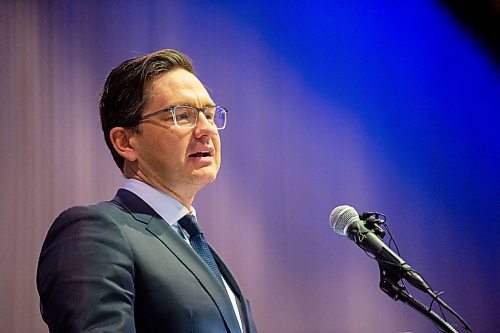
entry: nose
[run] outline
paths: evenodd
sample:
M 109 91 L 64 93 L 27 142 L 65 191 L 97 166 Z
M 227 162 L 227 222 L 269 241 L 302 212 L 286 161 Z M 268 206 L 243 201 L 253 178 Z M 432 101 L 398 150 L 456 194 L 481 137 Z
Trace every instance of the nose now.
M 204 113 L 200 111 L 198 117 L 198 119 L 193 131 L 196 138 L 197 137 L 207 136 L 211 137 L 217 134 L 218 132 L 216 126 L 212 123 L 208 121 Z

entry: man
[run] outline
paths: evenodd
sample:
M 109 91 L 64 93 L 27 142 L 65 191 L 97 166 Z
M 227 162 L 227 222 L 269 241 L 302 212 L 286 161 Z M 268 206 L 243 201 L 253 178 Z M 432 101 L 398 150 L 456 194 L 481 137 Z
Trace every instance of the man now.
M 40 296 L 42 317 L 53 332 L 256 332 L 249 306 L 236 281 L 222 260 L 206 243 L 199 231 L 192 203 L 198 191 L 215 180 L 220 164 L 220 138 L 218 132 L 226 126 L 227 110 L 215 104 L 200 81 L 196 78 L 192 65 L 186 56 L 176 50 L 164 50 L 125 61 L 109 74 L 101 95 L 100 112 L 102 127 L 107 145 L 126 179 L 113 200 L 90 206 L 70 208 L 60 215 L 49 230 L 40 255 L 37 276 L 37 285 Z

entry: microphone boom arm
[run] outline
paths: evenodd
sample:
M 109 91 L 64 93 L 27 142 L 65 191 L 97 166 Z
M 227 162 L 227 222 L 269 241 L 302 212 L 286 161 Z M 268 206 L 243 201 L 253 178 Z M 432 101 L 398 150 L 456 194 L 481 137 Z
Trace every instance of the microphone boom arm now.
M 381 290 L 394 300 L 403 302 L 432 321 L 446 333 L 459 333 L 451 324 L 446 321 L 431 309 L 427 307 L 412 297 L 402 286 L 397 283 L 400 279 L 395 275 L 386 270 L 383 263 L 379 263 L 381 281 L 379 285 Z

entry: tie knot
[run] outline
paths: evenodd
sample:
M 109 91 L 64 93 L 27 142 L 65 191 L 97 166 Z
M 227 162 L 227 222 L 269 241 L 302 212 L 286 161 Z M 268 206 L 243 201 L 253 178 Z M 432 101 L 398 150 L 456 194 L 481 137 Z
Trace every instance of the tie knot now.
M 198 224 L 195 216 L 190 214 L 187 214 L 178 221 L 179 225 L 189 233 L 190 237 L 192 237 L 196 235 L 201 234 L 203 233 L 199 224 Z

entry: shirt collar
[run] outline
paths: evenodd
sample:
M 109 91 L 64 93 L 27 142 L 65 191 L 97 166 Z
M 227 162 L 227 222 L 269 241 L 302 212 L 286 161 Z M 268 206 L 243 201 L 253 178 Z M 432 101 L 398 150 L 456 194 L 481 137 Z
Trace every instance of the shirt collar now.
M 191 211 L 173 197 L 162 192 L 143 182 L 133 179 L 125 179 L 122 188 L 135 194 L 145 202 L 171 226 L 175 225 L 180 218 L 189 213 L 196 216 L 196 210 L 191 206 L 192 211 Z

